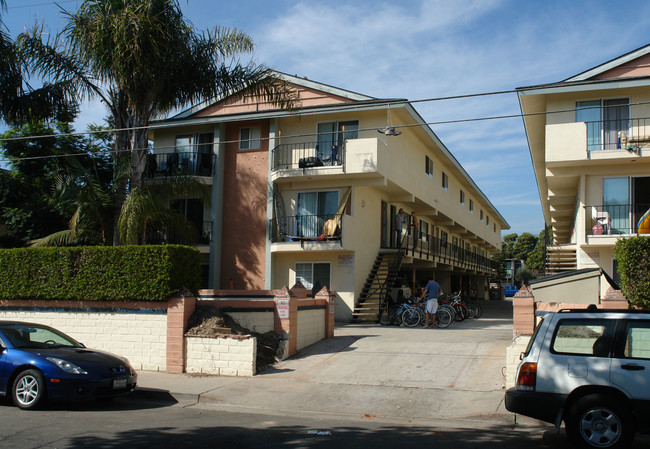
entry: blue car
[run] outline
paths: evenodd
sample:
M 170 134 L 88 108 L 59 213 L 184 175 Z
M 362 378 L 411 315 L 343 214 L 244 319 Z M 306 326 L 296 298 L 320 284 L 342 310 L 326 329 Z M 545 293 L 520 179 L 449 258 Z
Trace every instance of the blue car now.
M 515 285 L 505 285 L 503 288 L 504 296 L 507 297 L 511 297 L 515 295 L 517 293 L 518 289 Z
M 137 375 L 127 359 L 108 353 L 90 349 L 61 332 L 50 327 L 38 324 L 9 321 L 0 321 L 0 395 L 11 396 L 15 405 L 22 409 L 35 409 L 42 405 L 49 399 L 83 399 L 113 397 L 129 393 L 135 389 L 137 381 Z

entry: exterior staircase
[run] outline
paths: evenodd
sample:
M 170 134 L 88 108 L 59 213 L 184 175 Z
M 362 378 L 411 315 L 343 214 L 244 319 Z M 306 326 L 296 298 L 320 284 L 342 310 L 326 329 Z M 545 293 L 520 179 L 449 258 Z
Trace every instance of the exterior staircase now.
M 354 310 L 352 314 L 352 322 L 377 322 L 381 302 L 385 300 L 392 287 L 397 279 L 404 254 L 402 251 L 391 251 L 379 252 L 362 290 L 359 299 L 358 305 Z
M 546 263 L 545 267 L 546 275 L 550 275 L 563 272 L 575 270 L 577 269 L 576 245 L 555 245 L 546 247 Z

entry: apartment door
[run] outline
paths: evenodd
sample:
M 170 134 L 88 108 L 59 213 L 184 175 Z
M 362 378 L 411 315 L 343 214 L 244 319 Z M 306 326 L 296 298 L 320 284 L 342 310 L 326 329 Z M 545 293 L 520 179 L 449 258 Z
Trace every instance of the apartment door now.
M 321 192 L 312 192 L 298 193 L 297 216 L 297 224 L 298 236 L 309 238 L 317 238 L 322 232 L 323 226 L 326 220 L 335 216 L 338 208 L 338 192 L 334 191 L 323 191 Z
M 381 241 L 380 243 L 382 248 L 386 248 L 389 247 L 390 240 L 389 238 L 390 232 L 389 225 L 390 221 L 388 218 L 388 206 L 387 202 L 382 200 L 381 203 L 381 224 L 380 235 Z
M 630 218 L 630 202 L 629 181 L 629 177 L 620 177 L 616 178 L 603 178 L 603 208 L 608 215 L 611 234 L 627 234 L 631 233 Z
M 604 141 L 604 149 L 609 150 L 613 150 L 620 147 L 618 138 L 620 130 L 628 133 L 629 127 L 629 99 L 610 99 L 608 100 L 603 100 Z
M 631 179 L 632 187 L 632 201 L 633 205 L 632 218 L 633 232 L 638 232 L 638 226 L 641 218 L 650 208 L 650 177 L 636 177 Z

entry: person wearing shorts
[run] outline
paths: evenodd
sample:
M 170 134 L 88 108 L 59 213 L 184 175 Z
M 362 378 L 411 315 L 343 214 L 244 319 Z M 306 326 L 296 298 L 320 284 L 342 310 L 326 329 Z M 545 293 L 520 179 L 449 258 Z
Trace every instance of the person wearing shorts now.
M 427 302 L 425 308 L 425 328 L 429 328 L 429 320 L 431 316 L 431 328 L 435 327 L 436 323 L 436 314 L 438 307 L 438 300 L 439 296 L 442 291 L 441 287 L 435 280 L 431 279 L 427 284 L 424 289 L 420 298 L 420 302 L 427 295 Z

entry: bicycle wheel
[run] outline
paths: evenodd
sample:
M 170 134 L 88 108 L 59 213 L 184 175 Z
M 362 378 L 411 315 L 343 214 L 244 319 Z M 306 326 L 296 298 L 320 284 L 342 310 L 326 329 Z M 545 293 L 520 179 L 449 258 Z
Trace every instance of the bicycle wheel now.
M 393 305 L 388 309 L 389 323 L 390 325 L 394 325 L 398 324 L 398 312 L 401 306 L 397 305 Z
M 447 310 L 450 314 L 452 318 L 452 320 L 456 320 L 455 319 L 456 312 L 452 305 L 447 304 L 443 304 L 438 307 L 441 307 Z
M 481 307 L 477 303 L 471 302 L 469 304 L 470 318 L 478 318 L 481 316 L 482 312 Z
M 436 327 L 445 328 L 449 326 L 453 320 L 451 312 L 447 308 L 439 307 L 436 313 Z
M 454 308 L 456 313 L 455 318 L 454 316 L 455 321 L 463 321 L 466 317 L 466 309 L 462 306 L 459 304 L 454 304 L 453 307 Z
M 410 327 L 415 327 L 419 324 L 420 320 L 420 313 L 417 309 L 413 308 L 407 308 L 402 312 L 401 317 L 401 321 L 405 326 Z
M 380 306 L 379 315 L 379 324 L 383 326 L 390 325 L 390 321 L 389 308 L 386 306 L 381 305 L 383 306 Z

